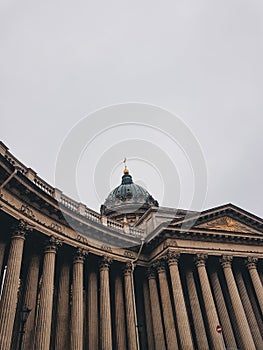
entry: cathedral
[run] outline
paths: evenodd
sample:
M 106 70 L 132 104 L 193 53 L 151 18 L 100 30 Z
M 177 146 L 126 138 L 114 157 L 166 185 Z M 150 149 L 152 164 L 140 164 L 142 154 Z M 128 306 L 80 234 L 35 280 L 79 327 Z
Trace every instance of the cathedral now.
M 120 185 L 111 191 L 98 212 L 74 200 L 42 179 L 37 173 L 20 162 L 4 144 L 0 143 L 0 334 L 0 350 L 195 350 L 262 350 L 263 344 L 263 220 L 256 216 L 232 204 L 227 204 L 200 212 L 161 207 L 156 199 L 145 189 L 134 182 L 132 176 L 126 166 L 122 175 Z

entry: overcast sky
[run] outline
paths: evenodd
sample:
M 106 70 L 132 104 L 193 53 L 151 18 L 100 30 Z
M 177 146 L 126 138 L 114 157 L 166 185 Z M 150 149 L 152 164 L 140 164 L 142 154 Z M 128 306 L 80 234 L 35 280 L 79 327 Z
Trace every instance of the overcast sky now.
M 208 178 L 208 190 L 203 209 L 231 202 L 259 216 L 263 216 L 262 156 L 263 144 L 262 132 L 263 128 L 263 2 L 259 0 L 181 1 L 69 1 L 12 1 L 2 0 L 0 6 L 0 84 L 1 138 L 15 156 L 51 184 L 55 186 L 54 174 L 58 155 L 67 135 L 85 118 L 96 110 L 120 103 L 135 102 L 157 106 L 174 114 L 187 126 L 201 146 L 206 163 Z M 139 143 L 145 141 L 142 130 L 127 126 L 108 134 L 94 143 L 81 159 L 79 169 L 80 197 L 88 206 L 98 210 L 108 191 L 119 183 L 122 169 L 121 160 L 123 155 L 130 159 L 129 167 L 136 180 L 147 188 L 162 205 L 177 206 L 173 191 L 180 190 L 182 199 L 188 196 L 185 182 L 179 190 L 177 184 L 165 201 L 162 196 L 166 180 L 164 176 L 168 165 L 161 165 L 157 146 L 168 156 L 169 143 L 164 134 L 158 136 L 151 134 L 148 141 L 153 144 L 153 156 L 150 160 L 140 152 L 144 147 Z M 181 160 L 175 148 L 176 157 L 170 161 L 175 165 L 180 178 L 189 181 L 189 188 L 193 187 Z M 97 189 L 92 190 L 99 160 L 106 163 L 96 183 Z M 130 152 L 132 135 L 141 147 L 134 146 Z M 103 160 L 107 149 L 107 159 L 113 158 L 111 167 Z M 180 205 L 186 209 L 189 201 L 181 200 Z M 124 122 L 133 122 L 132 118 L 124 116 Z M 99 186 L 106 191 L 98 194 Z M 70 188 L 60 188 L 70 194 Z M 120 146 L 123 154 L 117 152 Z

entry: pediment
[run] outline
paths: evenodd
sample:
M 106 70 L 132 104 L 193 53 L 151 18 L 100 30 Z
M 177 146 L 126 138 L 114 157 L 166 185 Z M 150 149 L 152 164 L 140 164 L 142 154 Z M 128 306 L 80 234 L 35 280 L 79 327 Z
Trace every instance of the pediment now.
M 258 231 L 234 219 L 228 216 L 223 216 L 223 217 L 216 219 L 214 219 L 209 221 L 195 226 L 197 228 L 203 228 L 207 229 L 212 230 L 235 232 L 246 233 L 246 232 L 253 233 L 259 233 Z

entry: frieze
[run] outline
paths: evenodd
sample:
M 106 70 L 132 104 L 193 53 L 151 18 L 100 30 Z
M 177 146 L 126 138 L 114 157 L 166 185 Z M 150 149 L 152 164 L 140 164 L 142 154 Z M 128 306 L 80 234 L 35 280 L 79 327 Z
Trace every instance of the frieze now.
M 213 251 L 230 253 L 231 251 L 237 254 L 262 254 L 257 247 L 259 246 L 259 242 L 263 242 L 263 238 L 258 236 L 256 237 L 244 237 L 246 240 L 246 244 L 249 242 L 257 245 L 254 250 L 251 250 L 252 247 L 246 246 L 251 249 L 241 250 L 236 248 L 230 249 L 231 246 L 225 246 L 228 248 L 215 247 L 211 247 L 206 250 Z M 49 230 L 52 223 L 49 217 L 40 212 L 39 213 L 36 209 L 33 213 L 35 217 L 30 219 L 40 225 L 35 229 L 47 235 L 52 234 Z M 13 208 L 17 213 L 19 212 L 26 218 L 25 213 L 21 211 L 22 205 L 21 201 L 16 198 L 11 197 L 5 190 L 4 193 L 4 198 L 1 198 L 3 206 L 8 210 L 7 213 L 12 213 L 11 208 Z M 69 231 L 69 232 L 60 233 L 66 236 L 72 240 L 70 244 L 76 245 L 76 241 L 84 244 L 88 244 L 87 238 L 77 234 L 77 233 Z M 220 234 L 220 237 L 226 241 L 227 240 L 236 241 L 232 243 L 242 242 L 242 238 L 240 236 L 227 234 L 227 236 Z M 171 238 L 168 243 L 164 242 L 163 244 L 167 244 L 167 247 L 177 243 Z M 191 239 L 191 234 L 193 233 L 188 233 L 187 237 L 184 236 L 180 238 L 187 239 Z M 130 253 L 126 252 L 122 253 L 128 258 L 134 258 L 128 254 Z M 196 239 L 200 239 L 199 233 L 197 233 Z M 19 217 L 16 213 L 13 217 Z M 210 237 L 208 233 L 206 237 Z M 96 249 L 95 245 L 93 248 Z M 61 227 L 64 229 L 64 226 Z M 41 230 L 41 226 L 43 227 Z M 215 232 L 212 233 L 215 234 Z
M 28 205 L 25 205 L 23 203 L 20 209 L 20 212 L 29 217 L 30 218 L 34 219 L 35 217 L 35 216 L 32 209 L 30 209 Z
M 62 233 L 62 226 L 61 226 L 56 223 L 51 223 L 49 227 L 53 230 L 57 232 Z
M 76 240 L 80 242 L 88 245 L 88 239 L 85 237 L 79 234 L 78 234 L 76 239 L 78 239 Z
M 112 253 L 112 248 L 109 246 L 105 245 L 101 245 L 101 249 L 110 253 Z
M 54 226 L 55 223 L 51 221 L 45 216 L 41 213 L 35 212 L 34 217 L 35 218 L 31 218 L 34 222 L 43 227 L 43 228 L 52 229 L 55 231 L 56 226 Z M 65 232 L 61 232 L 57 226 L 58 230 L 57 232 L 71 239 L 81 243 L 82 244 L 88 245 L 90 246 L 88 239 L 84 236 L 80 234 L 70 234 Z M 19 209 L 21 209 L 21 207 L 19 208 L 13 203 L 3 198 L 2 201 L 11 208 L 19 212 L 24 215 Z M 123 255 L 129 258 L 135 258 L 135 255 L 127 250 Z M 102 248 L 101 249 L 110 253 L 111 247 L 106 246 Z M 42 232 L 44 233 L 46 232 L 41 230 L 41 227 L 35 229 L 40 231 L 38 232 Z M 43 219 L 39 219 L 43 217 L 48 221 L 46 223 Z M 61 226 L 63 231 L 64 226 Z
M 126 250 L 124 252 L 124 256 L 135 259 L 136 257 L 136 256 L 133 252 Z
M 163 249 L 165 249 L 169 247 L 178 247 L 178 245 L 176 241 L 174 240 L 169 240 L 171 239 L 167 240 L 166 240 L 163 245 Z

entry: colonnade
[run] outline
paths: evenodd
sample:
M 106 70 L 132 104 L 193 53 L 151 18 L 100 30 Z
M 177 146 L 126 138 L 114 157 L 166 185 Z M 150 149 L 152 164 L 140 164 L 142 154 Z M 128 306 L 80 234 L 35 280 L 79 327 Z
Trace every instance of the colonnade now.
M 147 265 L 134 267 L 131 261 L 115 262 L 109 255 L 97 256 L 81 248 L 65 246 L 60 240 L 52 236 L 48 238 L 44 246 L 25 247 L 31 228 L 23 221 L 19 221 L 11 236 L 10 242 L 0 242 L 0 266 L 2 285 L 0 304 L 0 349 L 18 349 L 19 339 L 19 314 L 22 306 L 27 306 L 30 310 L 22 340 L 22 349 L 47 350 L 51 349 L 60 350 L 103 350 L 190 349 L 263 349 L 262 331 L 263 297 L 262 276 L 260 272 L 258 258 L 251 256 L 242 258 L 232 255 L 212 256 L 204 254 L 184 254 L 172 249 L 164 252 L 160 258 L 151 260 Z M 223 329 L 221 334 L 219 326 Z

